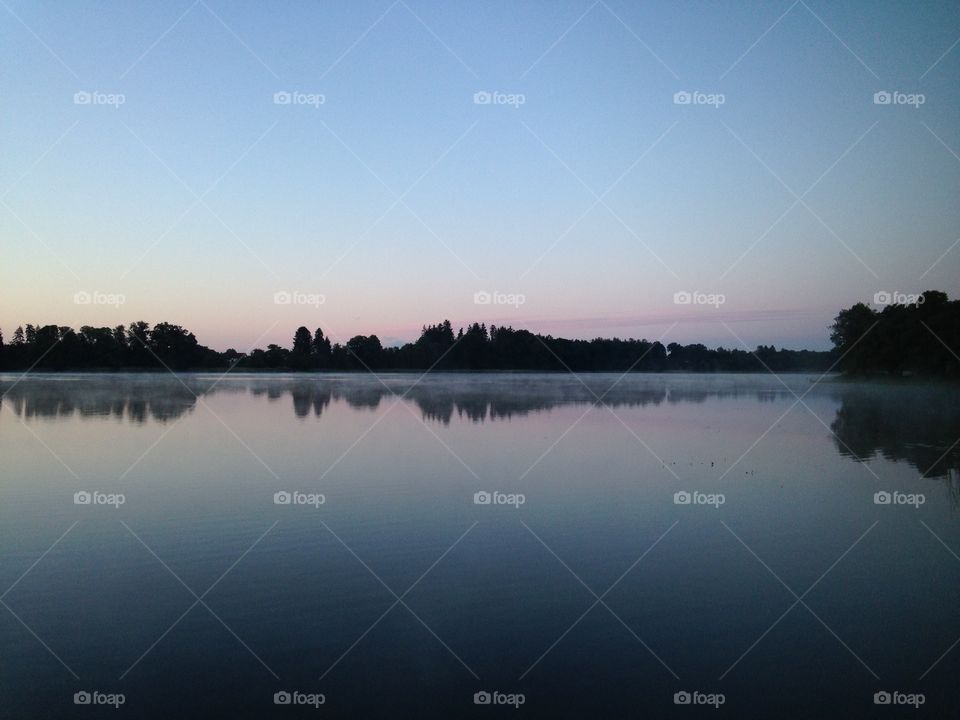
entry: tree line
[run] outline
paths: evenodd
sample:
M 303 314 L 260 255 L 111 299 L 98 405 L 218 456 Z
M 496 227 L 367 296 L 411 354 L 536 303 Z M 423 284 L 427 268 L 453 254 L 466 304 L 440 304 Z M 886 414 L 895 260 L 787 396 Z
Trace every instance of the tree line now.
M 398 347 L 384 347 L 377 335 L 357 335 L 342 343 L 332 343 L 321 329 L 296 328 L 290 348 L 272 344 L 243 354 L 231 348 L 221 353 L 200 344 L 194 334 L 181 326 L 164 322 L 151 326 L 143 320 L 115 328 L 83 326 L 78 332 L 69 326 L 19 326 L 6 344 L 0 331 L 0 370 L 82 370 L 207 370 L 231 368 L 274 371 L 455 370 L 605 371 L 671 371 L 714 372 L 826 370 L 832 361 L 830 352 L 796 351 L 760 345 L 754 352 L 722 348 L 710 349 L 702 344 L 668 344 L 642 339 L 613 339 L 574 340 L 533 333 L 524 329 L 475 323 L 455 331 L 448 320 L 423 327 L 418 340 Z
M 878 311 L 860 302 L 840 312 L 831 327 L 831 337 L 838 359 L 838 368 L 851 375 L 882 374 L 894 376 L 911 375 L 924 375 L 960 378 L 960 301 L 950 301 L 946 293 L 939 291 L 926 291 L 905 304 L 888 304 Z
M 831 327 L 832 351 L 791 350 L 762 345 L 751 351 L 635 339 L 597 338 L 590 340 L 564 339 L 509 327 L 474 323 L 455 331 L 449 320 L 423 327 L 417 341 L 396 347 L 384 347 L 377 335 L 357 335 L 342 343 L 333 343 L 321 329 L 296 328 L 290 348 L 274 344 L 244 354 L 231 348 L 221 353 L 200 344 L 194 334 L 181 326 L 164 322 L 152 326 L 142 321 L 110 328 L 25 325 L 16 329 L 8 343 L 0 331 L 0 369 L 5 370 L 208 370 L 232 368 L 269 371 L 472 370 L 696 372 L 825 371 L 834 367 L 851 374 L 879 373 L 948 376 L 960 375 L 960 301 L 949 301 L 945 292 L 927 291 L 910 304 L 891 304 L 878 311 L 862 303 L 840 311 Z

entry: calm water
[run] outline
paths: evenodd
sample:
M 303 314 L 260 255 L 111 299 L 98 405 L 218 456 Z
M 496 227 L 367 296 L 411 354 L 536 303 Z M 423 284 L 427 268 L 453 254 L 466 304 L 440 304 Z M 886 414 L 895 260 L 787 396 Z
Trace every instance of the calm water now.
M 960 502 L 960 398 L 956 389 L 823 382 L 811 387 L 812 377 L 732 376 L 632 375 L 575 377 L 535 375 L 366 376 L 60 376 L 0 377 L 0 635 L 0 713 L 5 717 L 351 716 L 356 717 L 957 717 L 960 705 Z M 123 693 L 121 709 L 74 706 L 74 692 Z M 923 693 L 921 708 L 874 705 L 874 692 Z M 324 694 L 320 708 L 275 706 L 275 692 Z M 475 692 L 499 692 L 494 701 L 524 701 L 520 708 L 474 705 Z M 719 709 L 674 704 L 681 691 L 700 702 L 724 700 Z M 895 493 L 890 504 L 875 503 L 877 492 Z

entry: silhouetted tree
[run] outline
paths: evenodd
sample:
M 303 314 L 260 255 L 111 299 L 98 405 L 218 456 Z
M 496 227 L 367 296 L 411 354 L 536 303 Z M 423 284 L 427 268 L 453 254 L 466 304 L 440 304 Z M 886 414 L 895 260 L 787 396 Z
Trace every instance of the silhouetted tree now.
M 858 303 L 848 309 L 842 310 L 836 317 L 831 329 L 830 337 L 840 358 L 840 368 L 854 371 L 862 370 L 866 356 L 862 351 L 856 353 L 852 351 L 858 343 L 877 321 L 876 313 L 864 303 Z
M 313 366 L 316 368 L 326 368 L 330 366 L 331 362 L 332 347 L 329 339 L 325 337 L 322 329 L 318 327 L 314 333 L 311 348 L 313 359 Z
M 130 360 L 131 365 L 138 367 L 152 367 L 157 365 L 155 359 L 151 354 L 148 348 L 150 328 L 149 324 L 143 321 L 137 321 L 128 325 L 127 335 Z
M 296 331 L 293 340 L 293 346 L 289 357 L 291 368 L 298 370 L 305 370 L 309 368 L 311 364 L 311 346 L 312 342 L 309 330 L 305 327 L 301 326 Z
M 414 350 L 418 367 L 431 367 L 448 351 L 455 341 L 453 330 L 449 320 L 445 320 L 436 326 L 423 326 L 420 338 L 416 341 Z
M 380 367 L 382 351 L 383 351 L 379 338 L 375 335 L 366 336 L 358 335 L 347 341 L 346 346 L 347 353 L 356 361 L 358 368 L 366 368 L 373 369 Z
M 172 369 L 185 369 L 202 365 L 202 354 L 195 336 L 180 326 L 167 323 L 157 323 L 149 333 L 149 347 L 162 364 Z

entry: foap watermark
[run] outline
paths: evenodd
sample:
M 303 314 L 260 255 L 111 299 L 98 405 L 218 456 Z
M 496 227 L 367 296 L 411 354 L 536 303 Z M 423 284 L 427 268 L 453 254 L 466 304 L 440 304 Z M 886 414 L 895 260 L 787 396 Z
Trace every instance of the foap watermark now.
M 706 705 L 718 708 L 725 703 L 725 695 L 721 693 L 706 693 L 695 690 L 693 691 L 679 691 L 674 694 L 673 699 L 674 705 Z
M 276 705 L 285 705 L 308 706 L 318 708 L 326 702 L 325 694 L 319 693 L 308 693 L 295 690 L 291 691 L 279 691 L 273 694 L 273 703 Z
M 319 93 L 307 93 L 299 91 L 278 91 L 273 94 L 273 104 L 278 105 L 309 106 L 317 108 L 326 103 L 326 95 Z
M 106 693 L 94 690 L 90 691 L 83 690 L 73 694 L 73 703 L 76 705 L 87 705 L 110 706 L 116 709 L 125 703 L 125 695 L 122 693 Z
M 874 494 L 873 499 L 874 504 L 879 505 L 902 505 L 911 506 L 917 509 L 926 502 L 924 493 L 906 493 L 898 491 L 879 491 Z
M 517 108 L 526 102 L 525 95 L 520 93 L 506 93 L 498 91 L 481 91 L 473 93 L 473 103 L 476 105 L 505 105 Z
M 688 291 L 682 290 L 674 293 L 673 298 L 674 305 L 702 305 L 711 306 L 717 309 L 726 302 L 725 294 L 719 293 L 707 293 L 699 291 Z
M 689 105 L 710 106 L 718 108 L 725 103 L 725 95 L 721 93 L 706 93 L 699 91 L 690 91 L 682 90 L 674 93 L 672 102 L 676 105 Z
M 73 296 L 73 303 L 77 305 L 103 305 L 118 308 L 126 302 L 125 295 L 118 293 L 109 293 L 98 291 L 78 291 Z
M 896 304 L 899 305 L 920 305 L 926 300 L 922 293 L 905 293 L 898 291 L 877 291 L 874 296 L 874 304 L 883 306 Z
M 73 94 L 73 103 L 76 105 L 86 105 L 109 106 L 119 109 L 125 102 L 125 95 L 121 93 L 105 93 L 97 91 L 78 91 Z
M 513 706 L 516 710 L 525 703 L 525 694 L 521 693 L 506 693 L 494 690 L 495 691 L 479 691 L 473 694 L 473 703 L 476 705 L 500 705 Z
M 274 293 L 273 298 L 274 305 L 306 305 L 316 307 L 325 304 L 326 300 L 325 295 L 317 293 L 311 293 L 296 291 L 288 291 L 282 290 Z
M 873 694 L 873 701 L 875 705 L 892 705 L 911 706 L 916 709 L 925 703 L 925 695 L 922 693 L 907 693 L 896 691 L 879 691 Z
M 711 506 L 717 509 L 725 503 L 725 495 L 721 493 L 705 493 L 698 491 L 677 491 L 673 497 L 674 504 L 679 505 L 706 505 Z
M 474 505 L 503 505 L 512 506 L 518 509 L 522 505 L 526 503 L 526 496 L 521 493 L 506 493 L 499 491 L 487 492 L 489 491 L 479 491 L 474 494 Z
M 305 493 L 297 490 L 289 492 L 287 491 L 279 491 L 274 494 L 273 501 L 275 505 L 303 505 L 318 508 L 326 502 L 325 495 L 321 493 Z
M 83 490 L 74 493 L 73 499 L 74 505 L 110 506 L 117 509 L 126 502 L 125 494 L 121 493 L 107 493 L 96 491 L 87 491 Z
M 524 294 L 516 293 L 505 293 L 497 291 L 490 292 L 486 291 L 476 291 L 473 296 L 474 305 L 504 305 L 518 308 L 526 302 L 526 298 Z
M 876 105 L 905 105 L 914 107 L 915 109 L 924 104 L 926 100 L 925 95 L 921 93 L 906 93 L 898 91 L 884 91 L 876 91 L 873 96 L 873 103 Z

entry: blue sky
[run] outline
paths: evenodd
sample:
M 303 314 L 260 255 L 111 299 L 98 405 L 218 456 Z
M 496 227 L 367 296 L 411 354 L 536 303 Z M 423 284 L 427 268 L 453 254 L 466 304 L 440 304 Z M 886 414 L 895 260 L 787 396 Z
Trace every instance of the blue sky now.
M 837 309 L 886 291 L 916 292 L 935 287 L 957 296 L 960 273 L 960 117 L 960 8 L 955 3 L 819 2 L 718 3 L 536 2 L 288 2 L 55 3 L 6 1 L 0 9 L 3 162 L 0 166 L 0 241 L 4 254 L 0 324 L 7 335 L 21 322 L 94 325 L 167 320 L 185 325 L 214 348 L 288 343 L 296 325 L 323 326 L 334 339 L 375 331 L 385 342 L 412 339 L 424 322 L 484 320 L 569 336 L 619 335 L 731 346 L 771 342 L 792 347 L 827 347 L 827 326 Z M 76 292 L 122 295 L 123 304 L 76 304 Z M 277 291 L 322 296 L 323 304 L 276 304 Z M 677 305 L 676 292 L 723 296 L 724 303 Z M 675 104 L 678 91 L 721 97 L 723 104 Z M 523 303 L 475 305 L 477 291 L 520 297 Z M 522 96 L 512 103 L 475 104 L 477 91 Z M 299 93 L 300 103 L 276 104 L 275 93 Z M 890 104 L 875 104 L 875 92 L 903 93 Z

